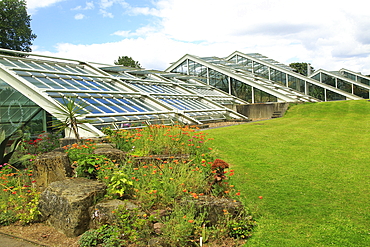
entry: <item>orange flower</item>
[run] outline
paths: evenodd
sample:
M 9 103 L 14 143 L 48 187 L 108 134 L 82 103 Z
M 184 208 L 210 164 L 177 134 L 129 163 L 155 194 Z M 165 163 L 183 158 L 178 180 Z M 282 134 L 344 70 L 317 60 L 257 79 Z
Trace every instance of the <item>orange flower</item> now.
M 193 223 L 195 221 L 193 220 L 188 220 L 189 223 Z
M 240 196 L 240 192 L 237 192 L 236 195 L 239 196 Z

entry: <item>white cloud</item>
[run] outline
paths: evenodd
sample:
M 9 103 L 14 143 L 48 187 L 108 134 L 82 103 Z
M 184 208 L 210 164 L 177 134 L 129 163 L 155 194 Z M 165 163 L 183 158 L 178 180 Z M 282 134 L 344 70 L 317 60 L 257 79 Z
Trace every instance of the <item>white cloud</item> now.
M 80 13 L 78 15 L 77 13 L 74 17 L 76 20 L 80 20 L 85 18 L 85 15 Z
M 100 0 L 100 3 L 99 1 L 100 8 L 105 9 L 112 7 L 115 4 L 119 4 L 124 7 L 128 7 L 130 5 L 124 0 Z
M 112 63 L 120 56 L 127 55 L 138 61 L 146 68 L 163 69 L 187 53 L 202 56 L 217 56 L 224 57 L 236 50 L 247 53 L 258 52 L 282 63 L 297 62 L 311 62 L 315 69 L 337 70 L 344 67 L 356 71 L 361 71 L 365 74 L 370 74 L 370 35 L 364 31 L 370 24 L 370 17 L 363 5 L 363 0 L 342 1 L 334 0 L 312 0 L 303 5 L 302 1 L 290 0 L 275 1 L 271 0 L 226 0 L 161 0 L 154 2 L 154 7 L 133 7 L 123 0 L 103 0 L 99 2 L 100 12 L 103 16 L 114 18 L 109 9 L 115 4 L 120 4 L 123 8 L 123 12 L 135 15 L 143 15 L 156 17 L 155 22 L 135 30 L 123 30 L 112 33 L 123 37 L 122 41 L 113 43 L 85 45 L 59 44 L 55 55 L 69 57 L 89 61 Z
M 158 10 L 154 8 L 144 7 L 130 7 L 129 9 L 129 13 L 133 15 L 150 15 L 157 16 L 159 15 L 159 11 Z
M 112 34 L 113 35 L 115 35 L 125 37 L 136 37 L 134 36 L 144 37 L 154 33 L 156 33 L 156 29 L 154 27 L 150 26 L 146 26 L 138 29 L 134 32 L 130 31 L 124 31 L 126 30 L 121 31 L 117 31 Z
M 35 13 L 38 8 L 44 8 L 52 5 L 58 2 L 61 2 L 66 0 L 26 0 L 27 4 L 27 7 L 28 13 L 33 14 Z
M 100 8 L 99 13 L 104 17 L 114 18 L 114 15 L 111 13 L 103 9 L 101 9 Z
M 80 5 L 74 8 L 71 9 L 73 10 L 90 10 L 95 8 L 94 3 L 95 2 L 86 2 L 86 5 L 87 6 L 83 7 Z

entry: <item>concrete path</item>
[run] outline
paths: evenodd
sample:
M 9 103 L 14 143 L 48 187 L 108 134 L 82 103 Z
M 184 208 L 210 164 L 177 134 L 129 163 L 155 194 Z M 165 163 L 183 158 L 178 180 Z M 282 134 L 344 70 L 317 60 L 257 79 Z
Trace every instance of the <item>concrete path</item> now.
M 45 245 L 40 245 L 36 243 L 31 242 L 26 240 L 3 233 L 0 232 L 0 247 L 38 247 L 42 246 L 45 247 Z

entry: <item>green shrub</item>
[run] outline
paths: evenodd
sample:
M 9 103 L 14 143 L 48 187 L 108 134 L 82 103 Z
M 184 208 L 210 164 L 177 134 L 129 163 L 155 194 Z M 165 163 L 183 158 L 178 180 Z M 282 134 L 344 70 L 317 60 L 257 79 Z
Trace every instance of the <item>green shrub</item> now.
M 1 210 L 0 217 L 0 225 L 2 226 L 6 226 L 11 224 L 17 221 L 18 219 L 15 212 L 12 210 Z
M 94 247 L 98 246 L 105 247 L 119 247 L 124 245 L 122 245 L 122 241 L 120 238 L 120 229 L 115 226 L 108 225 L 104 225 L 99 228 L 94 230 L 90 230 L 84 233 L 80 238 L 78 242 L 79 246 L 80 247 Z

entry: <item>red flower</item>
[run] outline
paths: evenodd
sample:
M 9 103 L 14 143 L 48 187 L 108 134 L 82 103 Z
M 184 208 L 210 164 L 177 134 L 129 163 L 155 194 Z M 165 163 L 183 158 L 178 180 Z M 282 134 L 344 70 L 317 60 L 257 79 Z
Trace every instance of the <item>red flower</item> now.
M 211 167 L 212 171 L 213 170 L 220 168 L 225 169 L 225 168 L 229 168 L 228 162 L 227 164 L 225 161 L 224 161 L 220 159 L 216 159 L 213 163 Z

